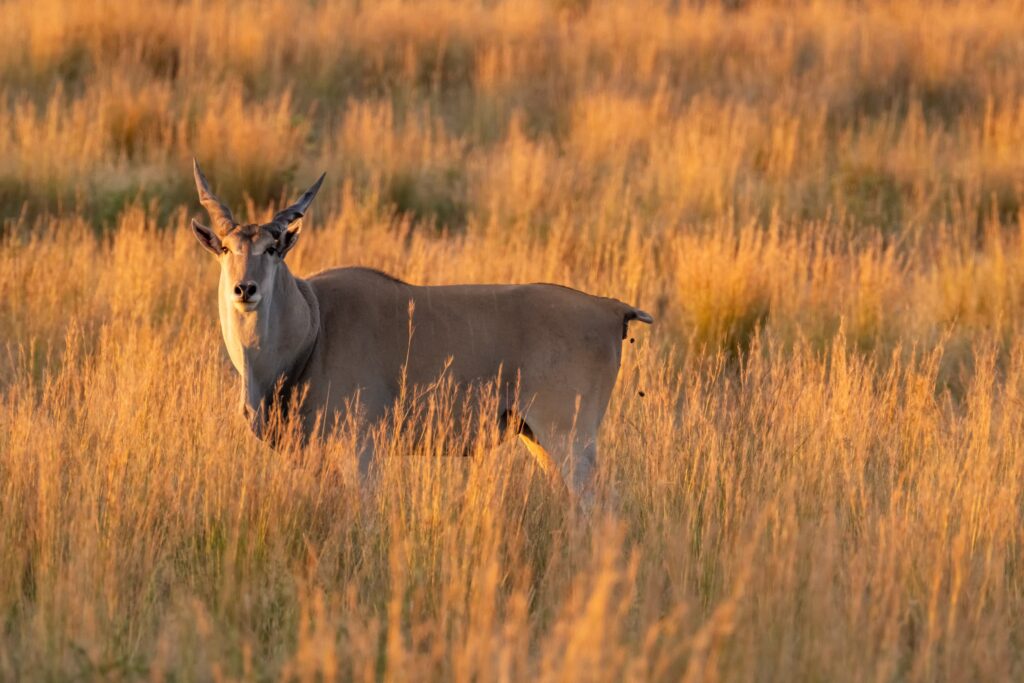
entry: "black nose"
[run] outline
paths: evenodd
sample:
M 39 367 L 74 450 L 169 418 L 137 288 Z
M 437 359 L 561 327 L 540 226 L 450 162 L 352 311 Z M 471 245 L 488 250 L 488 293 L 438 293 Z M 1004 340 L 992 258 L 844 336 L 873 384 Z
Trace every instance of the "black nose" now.
M 257 286 L 255 282 L 247 281 L 249 282 L 241 282 L 235 285 L 234 289 L 234 293 L 237 299 L 244 302 L 252 298 L 257 293 Z

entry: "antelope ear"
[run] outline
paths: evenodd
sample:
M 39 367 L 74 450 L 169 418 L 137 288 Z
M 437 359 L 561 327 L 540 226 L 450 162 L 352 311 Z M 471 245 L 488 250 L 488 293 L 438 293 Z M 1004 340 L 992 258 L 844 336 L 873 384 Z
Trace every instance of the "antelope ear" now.
M 194 219 L 191 220 L 191 226 L 194 234 L 202 246 L 213 254 L 218 256 L 221 254 L 222 246 L 221 241 L 211 229 L 199 223 Z
M 278 251 L 282 258 L 295 246 L 302 228 L 302 220 L 300 219 L 291 224 L 283 231 L 278 239 Z

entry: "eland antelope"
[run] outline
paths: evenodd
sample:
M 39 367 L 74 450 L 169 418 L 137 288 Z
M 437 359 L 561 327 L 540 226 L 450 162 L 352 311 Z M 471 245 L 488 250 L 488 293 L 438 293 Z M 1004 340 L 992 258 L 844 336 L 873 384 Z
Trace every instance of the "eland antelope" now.
M 284 404 L 295 389 L 305 392 L 297 413 L 303 435 L 309 439 L 318 421 L 329 424 L 354 406 L 370 424 L 383 418 L 400 394 L 403 381 L 414 386 L 430 385 L 445 371 L 459 387 L 503 381 L 498 394 L 506 397 L 495 418 L 503 424 L 513 424 L 540 465 L 579 494 L 587 489 L 595 469 L 597 433 L 618 374 L 622 344 L 630 321 L 654 322 L 650 314 L 619 301 L 552 284 L 415 286 L 369 268 L 349 267 L 328 270 L 304 279 L 294 276 L 284 260 L 300 236 L 301 219 L 322 185 L 323 175 L 298 200 L 264 224 L 239 224 L 212 191 L 198 164 L 194 162 L 194 175 L 200 201 L 211 217 L 212 228 L 192 220 L 195 237 L 220 262 L 219 317 L 227 352 L 242 381 L 242 407 L 257 438 L 274 439 L 267 424 L 270 407 Z M 372 458 L 372 446 L 361 449 L 360 470 L 365 474 Z

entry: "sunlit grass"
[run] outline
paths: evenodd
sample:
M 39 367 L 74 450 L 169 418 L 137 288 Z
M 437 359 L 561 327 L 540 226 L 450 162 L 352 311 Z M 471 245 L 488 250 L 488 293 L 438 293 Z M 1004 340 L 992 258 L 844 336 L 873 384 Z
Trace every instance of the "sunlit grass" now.
M 797 12 L 771 2 L 652 4 L 617 2 L 352 2 L 348 0 L 84 3 L 13 0 L 0 5 L 0 214 L 0 679 L 351 680 L 1017 680 L 1024 674 L 1021 534 L 1024 493 L 1024 223 L 1021 212 L 1024 127 L 1024 7 L 1018 2 L 812 2 Z M 288 261 L 299 276 L 345 263 L 372 266 L 417 283 L 554 281 L 627 301 L 653 313 L 655 326 L 631 326 L 617 388 L 602 429 L 599 479 L 592 508 L 574 508 L 488 420 L 474 442 L 451 419 L 444 390 L 432 398 L 420 429 L 399 421 L 384 435 L 378 480 L 364 488 L 355 473 L 356 424 L 343 423 L 326 442 L 271 451 L 246 430 L 216 317 L 216 268 L 185 227 L 198 210 L 188 172 L 194 155 L 239 217 L 264 218 L 283 197 L 327 170 L 328 180 Z

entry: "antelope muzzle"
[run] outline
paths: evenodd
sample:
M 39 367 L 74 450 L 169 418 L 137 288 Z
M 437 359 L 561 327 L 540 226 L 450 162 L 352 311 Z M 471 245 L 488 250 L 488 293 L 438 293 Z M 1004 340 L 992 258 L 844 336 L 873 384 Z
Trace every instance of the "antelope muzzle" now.
M 233 290 L 235 308 L 247 312 L 255 310 L 262 298 L 259 292 L 257 283 L 253 281 L 244 281 L 236 283 Z

